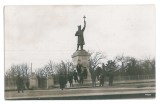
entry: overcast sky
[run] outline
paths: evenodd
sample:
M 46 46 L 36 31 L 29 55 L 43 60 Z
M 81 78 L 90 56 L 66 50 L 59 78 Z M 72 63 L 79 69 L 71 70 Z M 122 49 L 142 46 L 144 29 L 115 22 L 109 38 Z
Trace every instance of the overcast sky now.
M 115 6 L 6 6 L 4 10 L 5 16 L 5 69 L 9 69 L 12 64 L 29 63 L 33 62 L 33 68 L 43 67 L 49 60 L 53 60 L 55 62 L 59 62 L 62 60 L 71 60 L 71 55 L 76 51 L 77 43 L 77 37 L 75 37 L 75 33 L 78 29 L 77 25 L 83 25 L 83 16 L 86 15 L 86 28 L 84 32 L 85 45 L 84 48 L 85 50 L 100 51 L 104 53 L 108 58 L 112 58 L 118 55 L 123 54 L 127 56 L 132 56 L 136 58 L 142 59 L 146 57 L 155 57 L 155 7 L 152 5 L 138 5 L 140 6 L 132 5 L 123 5 L 119 6 L 113 5 Z

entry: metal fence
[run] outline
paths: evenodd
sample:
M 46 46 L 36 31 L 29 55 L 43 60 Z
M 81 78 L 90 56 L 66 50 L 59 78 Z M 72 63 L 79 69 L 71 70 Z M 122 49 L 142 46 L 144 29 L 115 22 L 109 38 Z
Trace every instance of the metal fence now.
M 141 75 L 127 76 L 116 76 L 114 77 L 114 81 L 120 81 L 133 80 L 144 80 L 155 79 L 155 75 L 153 74 L 149 75 Z
M 5 79 L 5 90 L 14 89 L 16 89 L 17 88 L 16 83 L 16 79 L 15 78 L 7 77 Z
M 38 88 L 45 89 L 43 88 L 47 88 L 47 78 L 45 77 L 41 77 L 43 78 L 38 78 Z

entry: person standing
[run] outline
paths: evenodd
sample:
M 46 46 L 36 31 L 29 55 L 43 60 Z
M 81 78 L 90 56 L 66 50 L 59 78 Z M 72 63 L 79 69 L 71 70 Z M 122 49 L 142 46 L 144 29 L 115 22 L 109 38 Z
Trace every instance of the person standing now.
M 88 73 L 86 67 L 84 67 L 84 79 L 88 79 L 87 78 Z
M 113 80 L 114 74 L 113 76 L 113 72 L 112 70 L 109 74 L 109 86 L 112 86 L 113 84 Z
M 83 72 L 82 72 L 79 77 L 80 77 L 80 84 L 83 84 L 84 76 L 83 77 Z
M 100 86 L 104 86 L 104 76 L 102 72 L 100 75 Z
M 59 78 L 60 89 L 63 90 L 65 86 L 66 82 L 65 77 L 62 73 L 60 73 Z
M 92 77 L 92 87 L 96 87 L 96 71 L 92 70 L 91 79 Z
M 19 94 L 20 92 L 21 90 L 23 94 L 24 90 L 24 83 L 23 78 L 19 75 L 17 75 L 16 83 L 17 85 L 17 90 Z
M 78 75 L 76 71 L 77 70 L 74 70 L 73 75 L 75 83 L 78 82 Z
M 73 87 L 73 77 L 72 73 L 69 73 L 68 79 L 70 84 L 70 87 Z
M 82 66 L 79 62 L 76 67 L 78 74 L 78 75 L 80 78 L 80 74 L 82 73 Z

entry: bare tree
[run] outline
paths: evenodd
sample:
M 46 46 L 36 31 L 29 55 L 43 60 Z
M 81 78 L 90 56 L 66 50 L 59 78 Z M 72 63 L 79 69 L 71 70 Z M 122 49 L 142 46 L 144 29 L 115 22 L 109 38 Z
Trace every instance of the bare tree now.
M 102 61 L 101 60 L 106 58 L 106 56 L 100 52 L 94 52 L 96 53 L 90 52 L 89 52 L 91 56 L 89 62 L 90 62 L 90 66 L 92 70 L 96 70 L 94 69 L 100 64 L 102 64 Z
M 25 62 L 24 64 L 20 64 L 16 65 L 13 64 L 10 69 L 6 72 L 5 76 L 6 78 L 5 77 L 6 81 L 9 80 L 10 82 L 15 84 L 16 83 L 17 75 L 20 75 L 22 77 L 27 88 L 29 88 L 29 83 L 28 85 L 29 81 L 30 71 L 31 71 L 29 67 Z
M 57 73 L 60 73 L 67 74 L 71 71 L 73 70 L 73 63 L 67 60 L 68 61 L 63 62 L 65 61 L 61 61 L 61 63 L 59 65 L 58 63 L 56 67 L 58 68 L 57 69 Z
M 101 64 L 102 64 L 102 60 L 106 58 L 106 56 L 100 52 L 94 52 L 96 53 L 92 52 L 89 52 L 91 56 L 89 60 L 89 70 L 91 74 L 92 83 L 93 87 L 95 86 L 96 82 L 96 78 L 98 75 L 97 76 L 97 71 L 95 71 L 98 65 Z M 98 69 L 99 69 L 99 68 L 98 67 Z
M 52 75 L 56 74 L 56 69 L 57 71 L 56 65 L 58 64 L 54 63 L 52 63 L 54 62 L 50 60 L 48 64 L 46 66 L 47 70 L 50 75 Z
M 116 59 L 116 65 L 117 63 L 119 68 L 117 68 L 117 72 L 118 71 L 122 74 L 126 72 L 128 63 L 129 61 L 129 57 L 125 57 L 123 54 L 120 56 L 116 56 L 115 61 Z
M 9 72 L 12 77 L 16 77 L 18 74 L 24 77 L 27 77 L 28 78 L 30 74 L 30 69 L 28 65 L 26 64 L 21 64 L 15 65 L 13 64 L 9 70 Z

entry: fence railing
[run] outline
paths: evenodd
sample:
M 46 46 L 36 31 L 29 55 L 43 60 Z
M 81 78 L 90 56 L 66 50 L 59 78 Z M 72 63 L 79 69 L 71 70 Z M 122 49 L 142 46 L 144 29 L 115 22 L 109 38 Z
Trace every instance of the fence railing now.
M 16 84 L 16 80 L 12 78 L 5 78 L 5 89 L 16 89 L 17 88 Z
M 141 75 L 127 76 L 116 76 L 114 77 L 114 81 L 119 81 L 132 80 L 144 80 L 155 79 L 155 75 L 151 74 L 153 75 Z

